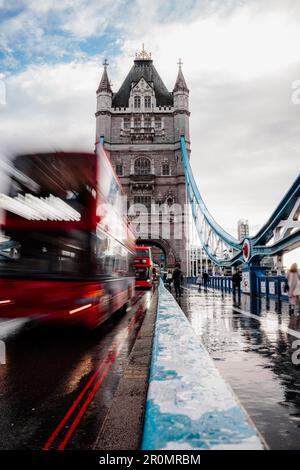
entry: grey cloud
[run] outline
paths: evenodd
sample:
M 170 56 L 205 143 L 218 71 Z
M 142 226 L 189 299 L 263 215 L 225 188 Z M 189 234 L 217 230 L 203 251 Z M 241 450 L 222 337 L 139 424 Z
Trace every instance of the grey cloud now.
M 191 118 L 192 134 L 192 159 L 193 167 L 203 193 L 206 197 L 208 205 L 220 223 L 229 228 L 234 218 L 247 217 L 255 224 L 262 223 L 268 217 L 299 172 L 300 135 L 299 131 L 300 117 L 300 106 L 296 106 L 291 103 L 291 84 L 300 68 L 300 60 L 299 67 L 292 67 L 274 76 L 248 81 L 234 82 L 226 76 L 219 76 L 218 84 L 214 79 L 211 83 L 207 76 L 204 81 L 204 87 L 192 101 L 192 114 Z M 224 214 L 224 207 L 228 208 Z

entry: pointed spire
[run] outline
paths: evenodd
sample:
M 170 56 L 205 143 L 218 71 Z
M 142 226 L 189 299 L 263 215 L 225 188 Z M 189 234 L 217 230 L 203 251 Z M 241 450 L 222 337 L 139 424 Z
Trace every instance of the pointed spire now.
M 107 66 L 109 65 L 107 61 L 107 59 L 105 59 L 103 63 L 104 68 L 103 72 L 98 89 L 97 88 L 97 93 L 102 92 L 108 92 L 112 94 L 111 84 L 110 83 L 107 72 Z
M 182 68 L 183 63 L 182 62 L 180 58 L 178 64 L 179 68 L 178 73 L 175 85 L 173 91 L 173 92 L 182 91 L 189 92 L 185 79 L 183 75 Z

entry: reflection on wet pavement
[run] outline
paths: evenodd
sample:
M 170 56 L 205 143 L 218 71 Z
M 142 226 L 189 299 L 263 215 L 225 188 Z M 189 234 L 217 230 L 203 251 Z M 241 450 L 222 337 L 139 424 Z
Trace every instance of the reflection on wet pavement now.
M 92 378 L 109 351 L 117 351 L 116 359 L 108 371 L 101 387 L 97 391 L 68 443 L 67 449 L 91 449 L 110 406 L 120 378 L 126 365 L 142 321 L 145 311 L 148 307 L 152 295 L 151 291 L 141 292 L 137 293 L 131 308 L 125 312 L 117 312 L 95 331 L 89 331 L 65 325 L 46 325 L 32 324 L 18 320 L 0 321 L 0 339 L 5 339 L 6 347 L 6 364 L 0 366 L 0 449 L 41 449 Z M 84 400 L 94 387 L 95 380 L 89 387 L 86 394 L 54 442 L 52 448 L 58 448 Z
M 287 303 L 277 305 L 273 302 L 250 300 L 250 296 L 243 296 L 239 304 L 234 303 L 231 295 L 211 290 L 206 294 L 192 287 L 184 290 L 184 295 L 179 301 L 182 308 L 211 355 L 224 378 L 232 387 L 271 449 L 300 449 L 300 365 L 295 362 L 300 363 L 300 314 L 289 315 Z

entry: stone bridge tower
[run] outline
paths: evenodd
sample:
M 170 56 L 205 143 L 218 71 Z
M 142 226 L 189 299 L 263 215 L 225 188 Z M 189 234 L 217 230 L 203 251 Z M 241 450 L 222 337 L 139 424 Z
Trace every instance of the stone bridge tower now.
M 113 165 L 128 197 L 129 214 L 133 204 L 140 209 L 140 204 L 147 209 L 146 221 L 138 242 L 152 245 L 155 262 L 166 267 L 174 267 L 175 262 L 180 262 L 183 271 L 187 273 L 187 245 L 188 241 L 186 215 L 186 188 L 181 159 L 180 136 L 185 135 L 188 151 L 190 147 L 189 118 L 189 92 L 182 71 L 182 63 L 179 61 L 179 69 L 173 92 L 168 91 L 153 64 L 151 54 L 146 52 L 143 47 L 142 51 L 136 55 L 133 65 L 119 90 L 113 94 L 107 72 L 107 61 L 104 62 L 104 69 L 97 92 L 96 129 L 96 143 L 104 135 L 105 147 L 109 154 Z M 179 206 L 182 217 L 177 214 Z M 146 210 L 142 212 L 142 218 Z

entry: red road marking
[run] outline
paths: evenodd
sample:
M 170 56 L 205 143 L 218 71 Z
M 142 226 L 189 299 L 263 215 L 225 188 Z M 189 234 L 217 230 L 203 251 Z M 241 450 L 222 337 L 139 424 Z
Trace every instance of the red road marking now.
M 76 429 L 88 406 L 92 400 L 94 396 L 100 387 L 108 371 L 115 360 L 117 356 L 117 352 L 116 351 L 109 361 L 97 382 L 95 384 L 81 408 L 72 424 L 67 433 L 64 439 L 57 449 L 64 450 L 66 445 Z
M 62 442 L 57 449 L 63 450 L 77 427 L 88 406 L 101 385 L 109 369 L 117 357 L 122 345 L 129 333 L 136 323 L 139 317 L 144 310 L 143 305 L 141 305 L 137 310 L 135 314 L 131 319 L 127 327 L 127 334 L 114 346 L 114 350 L 110 349 L 101 363 L 91 378 L 80 393 L 64 417 L 54 431 L 42 449 L 43 450 L 49 450 L 52 444 L 62 430 L 88 390 L 96 379 L 98 375 L 106 364 L 105 368 L 98 379 L 81 408 Z
M 107 360 L 110 354 L 111 356 L 111 351 L 108 351 L 108 352 L 98 368 L 97 368 L 95 372 L 76 399 L 71 406 L 66 414 L 52 434 L 43 448 L 43 450 L 49 450 L 49 449 L 51 445 L 66 423 L 69 418 L 73 413 L 85 394 L 92 384 L 103 367 L 107 361 Z

